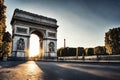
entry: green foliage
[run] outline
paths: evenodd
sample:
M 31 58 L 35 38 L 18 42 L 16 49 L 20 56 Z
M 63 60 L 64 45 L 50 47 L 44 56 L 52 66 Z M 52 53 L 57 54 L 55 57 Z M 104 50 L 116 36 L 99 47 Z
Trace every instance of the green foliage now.
M 57 55 L 58 57 L 69 56 L 76 56 L 76 48 L 71 48 L 67 47 L 65 48 L 61 48 L 57 50 Z
M 5 32 L 3 36 L 3 40 L 1 41 L 5 42 L 3 41 L 7 42 L 11 42 L 12 40 L 11 34 L 9 32 Z
M 69 48 L 69 55 L 67 56 L 76 56 L 76 48 Z
M 0 57 L 2 57 L 4 55 L 10 56 L 11 47 L 11 43 L 12 39 L 11 34 L 9 32 L 5 32 L 3 36 L 2 42 L 0 46 Z
M 61 49 L 57 49 L 57 56 L 60 57 L 60 53 Z
M 106 53 L 111 54 L 120 54 L 120 27 L 117 28 L 109 29 L 109 31 L 105 33 L 105 43 Z
M 83 47 L 79 47 L 77 48 L 76 49 L 76 54 L 79 56 L 85 55 L 85 51 Z
M 98 46 L 94 48 L 88 48 L 84 49 L 84 47 L 73 48 L 67 47 L 58 49 L 57 52 L 57 56 L 59 57 L 63 57 L 76 56 L 76 57 L 86 55 L 86 56 L 99 55 L 106 55 L 106 48 L 103 46 Z
M 98 46 L 94 48 L 94 54 L 97 55 L 102 55 L 106 54 L 106 50 L 105 47 L 99 46 Z
M 85 49 L 86 51 L 86 55 L 89 56 L 94 55 L 94 49 L 92 48 L 87 48 Z

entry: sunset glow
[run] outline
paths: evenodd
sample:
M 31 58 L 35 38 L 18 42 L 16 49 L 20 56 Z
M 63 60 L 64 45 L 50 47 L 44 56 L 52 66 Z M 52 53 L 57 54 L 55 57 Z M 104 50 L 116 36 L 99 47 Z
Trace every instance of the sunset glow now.
M 31 34 L 30 41 L 30 51 L 29 49 L 30 53 L 29 56 L 32 57 L 38 56 L 40 51 L 39 48 L 40 50 L 39 45 L 39 39 L 37 35 L 33 34 Z

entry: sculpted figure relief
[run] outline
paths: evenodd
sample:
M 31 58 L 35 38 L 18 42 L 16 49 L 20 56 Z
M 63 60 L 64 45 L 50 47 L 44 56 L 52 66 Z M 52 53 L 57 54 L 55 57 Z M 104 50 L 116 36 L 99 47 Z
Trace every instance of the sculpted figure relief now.
M 17 49 L 20 50 L 24 50 L 25 47 L 25 43 L 23 38 L 20 38 L 17 43 Z
M 50 42 L 49 45 L 49 50 L 50 52 L 54 52 L 55 51 L 54 48 L 55 46 L 53 42 Z

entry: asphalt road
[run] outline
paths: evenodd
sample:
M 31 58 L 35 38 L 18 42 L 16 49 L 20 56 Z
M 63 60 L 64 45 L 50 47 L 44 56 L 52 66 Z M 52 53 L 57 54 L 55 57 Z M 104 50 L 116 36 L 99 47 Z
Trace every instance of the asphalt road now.
M 9 61 L 5 62 L 0 62 L 0 80 L 120 80 L 120 64 L 118 63 L 86 63 L 73 63 L 51 62 L 44 62 L 36 61 L 38 62 L 30 61 L 25 61 L 27 62 L 19 61 Z

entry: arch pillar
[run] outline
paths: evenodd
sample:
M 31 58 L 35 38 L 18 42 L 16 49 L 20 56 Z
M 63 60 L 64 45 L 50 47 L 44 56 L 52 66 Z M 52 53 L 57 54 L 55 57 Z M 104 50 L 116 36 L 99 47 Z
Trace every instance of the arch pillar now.
M 44 46 L 43 44 L 44 48 L 44 58 L 47 59 L 56 59 L 57 57 L 57 43 L 56 45 L 57 41 L 58 40 L 54 39 L 44 38 L 43 40 Z M 55 46 L 51 46 L 48 44 L 53 43 L 54 45 Z M 51 50 L 52 47 L 53 50 Z
M 43 58 L 44 53 L 43 46 L 43 40 L 41 38 L 39 41 L 40 49 L 39 56 L 42 60 Z

